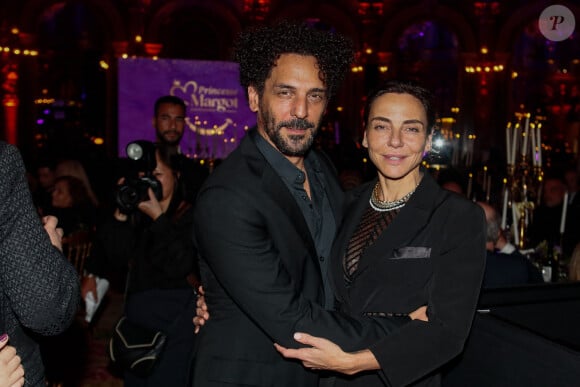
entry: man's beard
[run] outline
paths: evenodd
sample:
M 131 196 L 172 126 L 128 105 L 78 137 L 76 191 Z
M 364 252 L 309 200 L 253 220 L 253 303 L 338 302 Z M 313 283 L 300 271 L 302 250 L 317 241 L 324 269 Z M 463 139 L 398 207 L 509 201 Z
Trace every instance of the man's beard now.
M 172 146 L 179 145 L 180 142 L 183 136 L 183 132 L 181 135 L 176 131 L 169 130 L 164 132 L 157 131 L 157 136 L 159 141 L 162 143 Z M 177 138 L 174 140 L 168 140 L 165 135 L 165 134 L 169 132 L 173 132 L 177 134 Z
M 282 121 L 276 124 L 275 119 L 270 115 L 269 110 L 261 109 L 261 119 L 265 127 L 264 128 L 267 135 L 279 151 L 286 156 L 295 157 L 304 157 L 311 147 L 318 131 L 318 127 L 314 123 L 307 120 L 298 118 L 287 121 Z M 307 129 L 303 135 L 289 135 L 285 138 L 282 134 L 282 127 L 290 128 Z

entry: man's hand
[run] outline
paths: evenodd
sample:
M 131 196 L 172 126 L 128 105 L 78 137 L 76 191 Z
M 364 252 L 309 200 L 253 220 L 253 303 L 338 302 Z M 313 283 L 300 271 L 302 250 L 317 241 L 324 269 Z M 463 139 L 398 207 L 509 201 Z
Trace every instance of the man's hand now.
M 304 367 L 315 370 L 329 370 L 339 372 L 348 375 L 352 375 L 365 370 L 379 370 L 380 366 L 373 354 L 370 350 L 364 350 L 352 353 L 344 352 L 340 347 L 329 340 L 324 338 L 312 336 L 304 333 L 295 333 L 293 338 L 297 341 L 310 347 L 295 349 L 289 349 L 274 343 L 276 350 L 282 354 L 285 358 L 296 359 L 300 360 Z
M 5 334 L 0 337 L 0 387 L 19 387 L 24 385 L 24 370 L 22 366 L 20 357 L 18 356 L 14 347 L 7 345 L 8 341 L 8 336 Z
M 58 220 L 55 216 L 46 216 L 42 218 L 42 222 L 45 230 L 48 234 L 50 238 L 52 244 L 56 247 L 62 252 L 62 243 L 63 231 L 61 228 L 57 228 Z
M 198 291 L 198 298 L 196 304 L 196 317 L 193 318 L 193 322 L 195 326 L 194 332 L 197 334 L 209 318 L 209 313 L 207 308 L 207 304 L 205 302 L 204 291 L 202 286 L 199 286 Z

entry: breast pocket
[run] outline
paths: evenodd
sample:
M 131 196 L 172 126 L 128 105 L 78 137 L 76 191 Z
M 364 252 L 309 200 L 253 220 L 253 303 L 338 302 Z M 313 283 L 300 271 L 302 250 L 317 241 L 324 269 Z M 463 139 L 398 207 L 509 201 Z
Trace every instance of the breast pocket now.
M 406 246 L 408 247 L 403 247 L 393 250 L 393 255 L 391 259 L 426 259 L 430 258 L 431 254 L 431 247 L 422 247 Z

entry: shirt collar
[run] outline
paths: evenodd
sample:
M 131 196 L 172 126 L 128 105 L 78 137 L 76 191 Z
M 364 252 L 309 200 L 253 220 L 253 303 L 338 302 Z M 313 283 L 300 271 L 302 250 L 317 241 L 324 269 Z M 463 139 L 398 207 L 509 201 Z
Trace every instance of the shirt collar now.
M 305 179 L 304 171 L 302 171 L 289 161 L 280 151 L 270 144 L 267 140 L 263 138 L 261 134 L 257 133 L 255 144 L 267 161 L 279 175 L 283 179 L 290 184 L 303 184 Z M 305 158 L 305 169 L 320 173 L 320 166 L 319 161 L 314 154 L 314 152 L 308 152 Z

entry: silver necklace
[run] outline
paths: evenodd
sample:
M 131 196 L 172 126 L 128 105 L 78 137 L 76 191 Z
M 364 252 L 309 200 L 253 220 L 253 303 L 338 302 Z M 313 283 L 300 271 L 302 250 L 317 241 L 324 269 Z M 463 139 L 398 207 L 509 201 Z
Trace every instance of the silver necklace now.
M 380 184 L 378 181 L 373 189 L 373 190 L 369 200 L 370 205 L 375 211 L 382 212 L 392 211 L 403 207 L 415 191 L 417 186 L 411 191 L 401 198 L 397 200 L 391 201 L 383 201 L 379 199 Z

